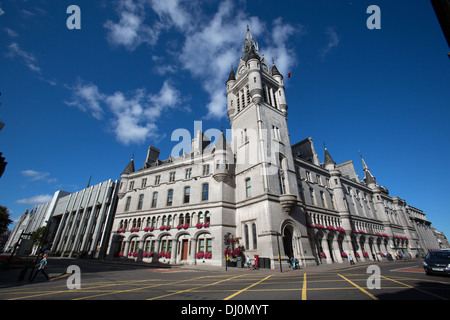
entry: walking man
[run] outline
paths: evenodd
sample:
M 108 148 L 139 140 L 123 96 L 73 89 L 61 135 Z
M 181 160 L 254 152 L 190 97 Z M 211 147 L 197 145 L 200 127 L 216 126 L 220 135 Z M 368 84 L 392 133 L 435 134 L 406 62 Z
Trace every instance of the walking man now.
M 351 265 L 355 265 L 353 258 L 353 257 L 350 253 L 349 256 L 349 260 Z
M 45 271 L 45 267 L 47 264 L 47 254 L 44 254 L 42 259 L 41 260 L 39 264 L 39 266 L 37 270 L 31 279 L 30 282 L 32 282 L 38 273 L 38 272 L 42 272 L 48 281 L 50 278 L 46 272 Z

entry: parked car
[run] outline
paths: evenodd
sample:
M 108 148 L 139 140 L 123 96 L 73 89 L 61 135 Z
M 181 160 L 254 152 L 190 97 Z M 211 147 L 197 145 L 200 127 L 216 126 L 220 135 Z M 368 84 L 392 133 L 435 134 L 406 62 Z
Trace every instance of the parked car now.
M 450 251 L 434 251 L 427 254 L 423 263 L 423 267 L 427 275 L 434 274 L 445 274 L 450 275 Z

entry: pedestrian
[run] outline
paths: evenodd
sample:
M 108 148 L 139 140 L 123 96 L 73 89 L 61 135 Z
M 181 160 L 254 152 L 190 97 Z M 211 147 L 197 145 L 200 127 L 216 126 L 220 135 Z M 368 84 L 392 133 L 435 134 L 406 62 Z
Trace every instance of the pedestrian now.
M 38 265 L 35 266 L 39 266 L 37 270 L 30 280 L 30 282 L 32 282 L 36 276 L 38 272 L 39 272 L 43 273 L 47 280 L 50 280 L 50 278 L 46 272 L 45 273 L 45 268 L 47 264 L 47 254 L 44 254 L 43 257 Z
M 296 268 L 295 262 L 295 258 L 293 256 L 291 261 L 293 270 L 297 269 Z
M 355 265 L 353 258 L 353 257 L 350 253 L 349 256 L 349 260 L 351 265 Z
M 251 268 L 251 261 L 249 257 L 250 256 L 247 256 L 246 261 L 247 267 L 250 268 Z

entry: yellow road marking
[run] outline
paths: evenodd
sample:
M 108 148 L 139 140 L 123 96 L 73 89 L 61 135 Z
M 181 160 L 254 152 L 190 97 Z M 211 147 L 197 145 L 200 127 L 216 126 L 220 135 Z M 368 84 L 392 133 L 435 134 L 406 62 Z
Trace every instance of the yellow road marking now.
M 351 284 L 366 294 L 370 297 L 375 300 L 379 300 L 379 299 L 364 289 L 342 275 L 340 274 L 338 274 L 340 277 L 346 280 Z
M 308 274 L 304 273 L 303 281 L 302 294 L 302 300 L 307 300 L 307 275 Z
M 224 300 L 229 300 L 234 297 L 249 289 L 258 284 L 273 276 L 274 275 L 270 275 L 265 278 L 239 291 L 225 298 Z
M 207 284 L 193 288 L 184 290 L 178 291 L 168 294 L 152 298 L 146 299 L 149 300 L 153 300 L 170 296 L 186 292 L 189 292 L 201 288 L 218 284 L 222 282 L 228 281 L 242 276 L 244 275 L 239 275 L 234 277 L 221 280 L 213 283 Z
M 171 284 L 175 284 L 190 281 L 196 280 L 204 277 L 198 277 L 196 278 L 183 280 L 177 281 L 170 283 L 164 283 L 151 285 L 137 288 L 124 290 L 112 292 L 110 293 L 101 294 L 90 296 L 82 297 L 74 299 L 72 300 L 78 300 L 96 297 L 103 296 L 111 294 L 123 293 L 127 292 L 131 292 L 140 290 L 150 288 Z
M 387 280 L 392 281 L 399 284 L 403 285 L 408 288 L 417 290 L 417 291 L 433 296 L 442 300 L 447 300 L 447 299 L 438 295 L 434 294 L 430 292 L 425 291 L 418 288 L 396 280 L 384 276 L 380 276 L 383 278 Z

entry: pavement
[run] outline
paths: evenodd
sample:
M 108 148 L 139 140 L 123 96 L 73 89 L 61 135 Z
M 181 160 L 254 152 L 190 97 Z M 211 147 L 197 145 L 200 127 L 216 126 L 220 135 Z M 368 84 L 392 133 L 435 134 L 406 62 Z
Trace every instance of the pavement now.
M 196 265 L 169 265 L 161 263 L 152 263 L 136 262 L 130 259 L 101 260 L 91 259 L 74 259 L 54 257 L 49 257 L 46 272 L 51 277 L 50 281 L 67 276 L 67 267 L 71 265 L 78 265 L 82 268 L 83 264 L 88 264 L 91 266 L 95 266 L 97 270 L 99 266 L 103 265 L 101 268 L 105 267 L 105 271 L 110 267 L 119 266 L 122 268 L 130 267 L 130 269 L 135 268 L 165 268 L 180 269 L 213 272 L 224 272 L 233 273 L 254 272 L 271 274 L 276 273 L 305 273 L 328 272 L 335 270 L 340 270 L 356 268 L 376 264 L 391 264 L 398 261 L 369 261 L 357 262 L 352 267 L 348 262 L 307 266 L 303 268 L 294 270 L 283 266 L 282 270 L 278 269 L 264 269 L 250 270 L 247 268 L 242 268 L 218 266 L 214 266 L 202 264 Z M 13 268 L 0 267 L 0 288 L 23 285 L 27 283 L 31 272 L 31 267 L 25 270 L 23 267 L 17 266 Z M 41 282 L 46 281 L 42 274 L 38 274 L 34 282 Z M 423 259 L 408 259 L 403 261 L 408 262 L 417 261 L 421 263 Z M 29 259 L 30 262 L 35 259 Z

